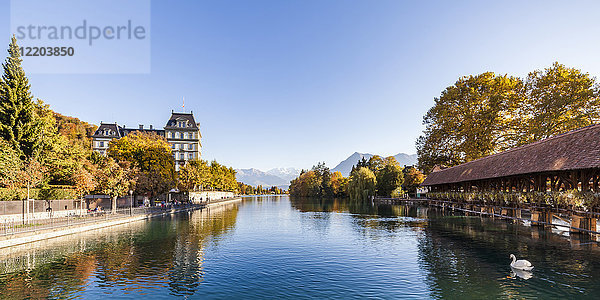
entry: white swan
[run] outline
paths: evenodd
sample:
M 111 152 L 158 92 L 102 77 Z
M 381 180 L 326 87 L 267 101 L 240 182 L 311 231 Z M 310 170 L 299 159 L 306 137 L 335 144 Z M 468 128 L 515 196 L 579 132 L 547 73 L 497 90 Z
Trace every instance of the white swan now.
M 510 266 L 515 269 L 520 270 L 530 271 L 531 270 L 534 268 L 530 262 L 526 260 L 516 260 L 516 257 L 512 254 L 510 254 L 510 258 L 512 259 Z

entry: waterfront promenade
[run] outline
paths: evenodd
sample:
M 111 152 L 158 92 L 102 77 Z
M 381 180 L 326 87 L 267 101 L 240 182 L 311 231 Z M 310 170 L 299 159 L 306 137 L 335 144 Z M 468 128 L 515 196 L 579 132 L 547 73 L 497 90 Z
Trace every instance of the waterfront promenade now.
M 234 197 L 193 204 L 187 204 L 147 207 L 124 208 L 118 209 L 113 213 L 112 211 L 92 212 L 82 214 L 60 217 L 31 220 L 28 224 L 21 221 L 11 222 L 5 222 L 0 224 L 0 248 L 8 247 L 52 238 L 96 229 L 118 225 L 164 215 L 192 211 L 237 201 L 241 201 L 241 197 Z

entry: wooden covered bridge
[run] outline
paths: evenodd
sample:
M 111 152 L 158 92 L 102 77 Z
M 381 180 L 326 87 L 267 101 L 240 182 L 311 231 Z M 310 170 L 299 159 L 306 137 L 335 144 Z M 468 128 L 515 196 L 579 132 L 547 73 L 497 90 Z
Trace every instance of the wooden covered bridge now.
M 571 210 L 575 220 L 579 226 L 581 212 L 587 212 L 585 221 L 595 232 L 596 216 L 593 211 L 599 212 L 600 184 L 600 124 L 582 128 L 509 150 L 445 169 L 436 168 L 421 185 L 429 189 L 428 197 L 432 199 L 443 197 L 447 200 L 453 200 L 457 202 L 468 202 L 474 199 L 489 199 L 493 202 L 494 195 L 503 199 L 520 199 L 504 205 L 518 207 L 523 205 L 552 207 Z M 545 220 L 551 222 L 552 216 L 545 215 Z M 458 199 L 448 199 L 449 196 Z M 571 199 L 577 197 L 586 199 Z
M 449 168 L 432 172 L 421 185 L 430 187 L 430 191 L 492 191 L 515 192 L 546 191 L 557 191 L 575 189 L 599 192 L 600 168 L 600 125 L 593 125 L 559 135 Z

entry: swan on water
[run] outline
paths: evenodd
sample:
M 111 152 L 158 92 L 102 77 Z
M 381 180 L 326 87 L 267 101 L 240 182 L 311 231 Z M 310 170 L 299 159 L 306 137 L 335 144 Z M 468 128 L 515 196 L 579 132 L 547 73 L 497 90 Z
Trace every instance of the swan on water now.
M 510 254 L 510 258 L 512 259 L 510 266 L 515 269 L 520 270 L 530 271 L 531 270 L 534 268 L 530 262 L 526 260 L 516 260 L 516 257 L 512 254 Z

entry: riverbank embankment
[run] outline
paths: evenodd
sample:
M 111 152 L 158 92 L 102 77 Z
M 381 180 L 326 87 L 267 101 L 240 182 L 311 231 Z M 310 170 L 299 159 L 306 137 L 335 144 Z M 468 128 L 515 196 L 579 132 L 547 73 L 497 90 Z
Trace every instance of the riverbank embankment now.
M 114 213 L 109 211 L 99 214 L 91 214 L 83 216 L 79 215 L 68 218 L 58 218 L 46 220 L 44 224 L 32 223 L 34 224 L 20 224 L 9 228 L 6 223 L 4 225 L 0 224 L 0 242 L 0 249 L 3 248 L 49 239 L 56 237 L 73 234 L 108 227 L 129 223 L 165 215 L 202 209 L 206 207 L 216 206 L 241 201 L 242 197 L 233 197 L 235 198 L 221 199 L 201 204 L 186 205 L 177 207 L 161 208 L 162 207 L 152 208 L 139 208 L 121 209 Z

